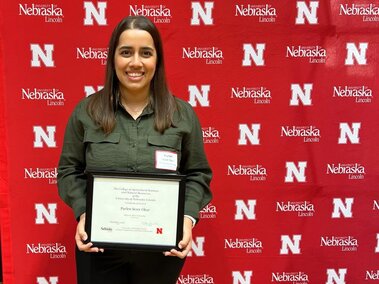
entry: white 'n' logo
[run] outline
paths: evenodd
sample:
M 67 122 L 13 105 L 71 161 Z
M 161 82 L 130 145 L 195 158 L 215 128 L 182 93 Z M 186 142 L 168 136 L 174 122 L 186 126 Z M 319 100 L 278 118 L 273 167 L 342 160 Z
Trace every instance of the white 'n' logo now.
M 89 2 L 85 1 L 84 4 L 85 14 L 84 25 L 94 25 L 94 21 L 93 20 L 95 19 L 98 25 L 107 25 L 107 20 L 105 16 L 105 10 L 107 7 L 107 2 L 97 2 L 97 9 L 92 2 Z
M 54 44 L 44 44 L 43 49 L 43 51 L 39 44 L 30 44 L 30 49 L 32 53 L 31 67 L 41 67 L 41 61 L 47 67 L 55 67 L 53 57 Z
M 291 240 L 290 236 L 286 235 L 282 235 L 281 238 L 281 240 L 282 246 L 280 250 L 280 254 L 284 255 L 285 254 L 289 254 L 289 250 L 294 254 L 299 254 L 301 253 L 300 248 L 300 241 L 302 237 L 301 235 L 293 235 Z
M 96 92 L 97 91 L 101 90 L 104 87 L 100 85 L 96 87 L 98 88 L 96 90 L 95 87 L 91 86 L 84 86 L 84 92 L 86 97 L 87 97 Z
M 205 237 L 196 237 L 196 242 L 193 238 L 192 243 L 192 249 L 188 254 L 188 256 L 192 256 L 193 255 L 192 253 L 193 251 L 196 256 L 201 256 L 199 257 L 205 256 L 204 247 Z
M 292 97 L 291 98 L 290 102 L 290 106 L 298 106 L 299 104 L 300 99 L 303 105 L 311 106 L 312 102 L 311 97 L 311 93 L 313 86 L 313 84 L 303 84 L 303 90 L 299 84 L 291 84 Z
M 350 142 L 353 144 L 359 144 L 360 140 L 359 136 L 359 132 L 361 125 L 361 123 L 359 122 L 354 122 L 356 123 L 352 123 L 351 129 L 348 124 L 349 123 L 340 123 L 340 136 L 338 140 L 338 144 L 347 144 L 347 138 L 349 138 Z
M 243 44 L 244 56 L 242 63 L 242 66 L 251 66 L 252 64 L 252 60 L 253 60 L 256 66 L 264 66 L 264 55 L 263 53 L 265 49 L 265 43 L 257 43 L 254 50 L 252 44 Z
M 209 107 L 210 105 L 209 101 L 208 94 L 210 90 L 210 85 L 201 85 L 201 91 L 194 85 L 189 85 L 188 88 L 190 98 L 189 99 L 189 103 L 194 107 L 198 106 L 197 105 L 197 101 L 203 107 Z
M 53 276 L 48 278 L 50 279 L 48 280 L 44 277 L 37 277 L 37 284 L 57 284 L 58 282 L 58 278 L 57 276 Z
M 345 218 L 352 218 L 353 213 L 352 212 L 352 205 L 354 201 L 354 198 L 345 198 L 345 203 L 339 198 L 334 198 L 333 201 L 334 207 L 332 215 L 332 218 L 341 218 L 341 212 Z
M 347 55 L 345 61 L 345 65 L 354 65 L 354 63 L 353 56 L 359 65 L 366 65 L 367 63 L 366 52 L 368 47 L 368 43 L 359 43 L 359 51 L 354 43 L 347 43 L 346 46 L 347 51 Z
M 38 224 L 45 224 L 45 219 L 50 224 L 56 224 L 58 223 L 56 215 L 57 205 L 56 203 L 49 203 L 48 205 L 48 209 L 43 205 L 45 204 L 37 203 L 39 204 L 35 204 L 36 216 L 35 223 Z
M 294 162 L 286 162 L 286 166 L 287 170 L 285 180 L 285 182 L 294 182 L 294 177 L 296 177 L 296 180 L 299 182 L 306 182 L 305 169 L 307 166 L 307 162 L 305 161 L 301 161 L 303 162 L 298 162 L 298 166 L 296 166 Z
M 191 6 L 192 8 L 192 12 L 191 25 L 200 25 L 200 17 L 205 25 L 213 25 L 212 10 L 214 6 L 214 2 L 204 2 L 205 9 L 201 6 L 200 2 L 192 2 Z
M 251 282 L 251 278 L 253 274 L 253 271 L 243 271 L 243 277 L 240 271 L 232 271 L 233 283 L 234 284 L 250 284 Z
M 298 11 L 296 20 L 295 24 L 305 24 L 305 18 L 306 18 L 309 24 L 317 24 L 318 22 L 317 14 L 317 10 L 319 6 L 319 2 L 317 1 L 310 1 L 310 7 L 308 7 L 305 1 L 298 1 L 297 4 L 297 11 Z
M 246 124 L 240 124 L 239 126 L 240 136 L 238 141 L 238 145 L 247 145 L 249 139 L 250 144 L 253 145 L 259 145 L 260 143 L 259 136 L 260 124 L 251 124 L 251 129 L 248 128 L 250 127 Z
M 333 269 L 327 269 L 327 280 L 326 284 L 345 284 L 345 276 L 347 272 L 347 269 L 345 268 L 341 269 L 338 269 L 338 275 L 337 272 Z
M 244 219 L 244 215 L 247 219 L 251 220 L 255 220 L 256 219 L 255 208 L 256 204 L 256 200 L 249 200 L 248 199 L 247 204 L 242 200 L 235 200 L 236 212 L 235 216 L 235 220 L 242 220 Z
M 42 148 L 43 146 L 42 140 L 44 141 L 48 148 L 55 148 L 56 146 L 55 136 L 56 128 L 55 126 L 46 126 L 47 134 L 41 126 L 33 126 L 33 131 L 35 134 L 34 144 L 34 148 Z

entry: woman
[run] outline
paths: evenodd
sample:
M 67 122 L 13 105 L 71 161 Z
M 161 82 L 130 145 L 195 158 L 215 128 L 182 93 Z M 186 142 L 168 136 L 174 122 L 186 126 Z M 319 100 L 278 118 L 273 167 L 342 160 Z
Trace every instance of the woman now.
M 151 21 L 144 17 L 137 16 L 124 18 L 113 31 L 109 45 L 105 84 L 102 90 L 81 101 L 74 110 L 67 125 L 63 147 L 58 168 L 58 186 L 60 196 L 73 210 L 78 222 L 75 238 L 77 246 L 76 257 L 78 284 L 105 284 L 132 283 L 145 284 L 160 283 L 165 284 L 176 283 L 186 256 L 191 249 L 192 229 L 199 216 L 199 211 L 212 199 L 209 187 L 212 174 L 203 149 L 201 127 L 194 112 L 189 104 L 172 96 L 168 90 L 165 76 L 162 43 L 158 30 Z M 119 169 L 135 172 L 171 173 L 175 172 L 186 175 L 185 213 L 183 231 L 183 238 L 178 245 L 181 250 L 173 250 L 161 253 L 149 252 L 104 250 L 85 243 L 87 236 L 84 228 L 86 205 L 86 176 L 84 172 L 87 168 Z M 170 163 L 160 163 L 158 153 L 165 153 L 169 156 Z

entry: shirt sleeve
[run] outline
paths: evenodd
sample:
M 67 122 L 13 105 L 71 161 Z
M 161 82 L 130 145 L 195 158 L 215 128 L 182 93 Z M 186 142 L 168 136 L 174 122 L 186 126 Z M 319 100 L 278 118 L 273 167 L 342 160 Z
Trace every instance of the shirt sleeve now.
M 87 181 L 85 173 L 85 146 L 83 142 L 84 132 L 84 128 L 79 118 L 83 108 L 85 108 L 82 102 L 75 109 L 70 117 L 66 127 L 61 155 L 59 160 L 57 181 L 59 194 L 63 201 L 73 209 L 76 218 L 78 219 L 82 213 L 84 213 L 86 209 L 86 187 Z
M 180 171 L 181 173 L 186 175 L 185 215 L 191 216 L 197 220 L 199 219 L 199 211 L 203 208 L 212 200 L 212 194 L 210 188 L 210 184 L 212 177 L 212 171 L 209 165 L 205 154 L 202 131 L 198 118 L 191 106 L 187 103 L 186 108 L 188 122 L 192 124 L 190 132 L 184 135 L 182 143 L 182 155 Z

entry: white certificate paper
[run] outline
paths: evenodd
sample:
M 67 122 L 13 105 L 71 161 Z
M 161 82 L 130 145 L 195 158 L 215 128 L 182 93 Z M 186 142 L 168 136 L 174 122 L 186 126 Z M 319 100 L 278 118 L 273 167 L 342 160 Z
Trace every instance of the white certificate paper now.
M 158 178 L 152 178 L 148 176 L 114 176 L 94 175 L 91 183 L 90 220 L 89 230 L 90 232 L 90 241 L 104 246 L 108 244 L 112 247 L 124 246 L 132 248 L 151 248 L 166 249 L 176 247 L 178 243 L 182 229 L 183 211 L 183 206 L 180 201 L 183 197 L 180 190 L 181 184 L 179 179 L 167 179 L 161 176 Z

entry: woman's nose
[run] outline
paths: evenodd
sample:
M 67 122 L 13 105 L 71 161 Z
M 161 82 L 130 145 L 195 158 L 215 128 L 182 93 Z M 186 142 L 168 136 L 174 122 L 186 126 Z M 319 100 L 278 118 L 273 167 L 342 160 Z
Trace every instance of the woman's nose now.
M 134 65 L 138 66 L 142 64 L 142 62 L 140 56 L 138 54 L 134 54 L 136 55 L 132 56 L 131 60 L 131 64 Z

